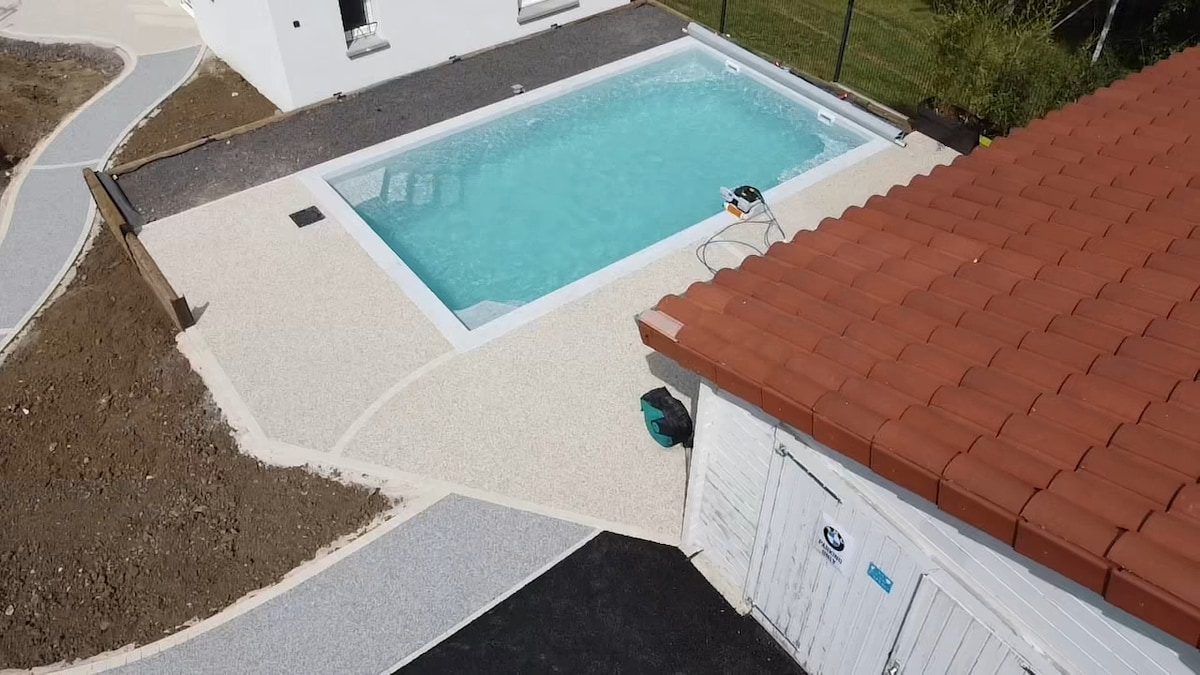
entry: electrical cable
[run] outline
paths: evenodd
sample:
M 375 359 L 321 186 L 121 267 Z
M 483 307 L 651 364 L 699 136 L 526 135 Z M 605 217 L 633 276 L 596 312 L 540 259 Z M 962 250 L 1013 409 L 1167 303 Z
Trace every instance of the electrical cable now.
M 696 259 L 714 276 L 718 270 L 707 262 L 707 250 L 710 245 L 721 243 L 739 245 L 750 249 L 760 256 L 764 255 L 773 243 L 771 237 L 773 229 L 778 232 L 779 241 L 785 240 L 786 236 L 777 218 L 764 197 L 756 189 L 752 188 L 758 195 L 758 200 L 762 207 L 762 212 L 756 217 L 736 220 L 717 231 L 695 249 Z M 756 245 L 738 240 L 721 238 L 724 234 L 735 226 L 749 224 L 765 225 L 762 236 L 763 247 L 761 251 Z

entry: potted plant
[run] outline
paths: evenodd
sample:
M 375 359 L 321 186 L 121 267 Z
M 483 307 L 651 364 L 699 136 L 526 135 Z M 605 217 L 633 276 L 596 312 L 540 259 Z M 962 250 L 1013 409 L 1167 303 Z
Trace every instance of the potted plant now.
M 981 130 L 977 119 L 959 107 L 934 97 L 930 97 L 918 103 L 917 114 L 913 126 L 915 130 L 962 154 L 970 153 L 979 143 Z

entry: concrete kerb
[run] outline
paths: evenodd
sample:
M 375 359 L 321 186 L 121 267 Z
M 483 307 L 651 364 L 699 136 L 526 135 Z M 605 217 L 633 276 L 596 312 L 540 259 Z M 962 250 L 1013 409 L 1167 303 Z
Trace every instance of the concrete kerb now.
M 6 203 L 0 205 L 0 242 L 4 238 L 15 207 L 16 198 L 23 183 L 47 147 L 56 139 L 86 110 L 114 89 L 136 70 L 139 56 L 124 45 L 95 38 L 66 36 L 34 36 L 12 32 L 2 32 L 5 37 L 46 43 L 61 42 L 82 42 L 113 50 L 121 56 L 126 65 L 121 74 L 58 125 L 53 132 L 37 144 L 34 152 L 21 164 L 27 167 L 16 176 L 5 192 Z M 41 309 L 76 263 L 92 229 L 91 224 L 95 218 L 96 208 L 93 202 L 89 207 L 80 235 L 61 269 L 54 276 L 52 282 L 28 311 L 7 334 L 0 334 L 0 354 L 4 350 Z M 110 157 L 142 119 L 191 78 L 203 60 L 207 48 L 200 47 L 191 65 L 177 82 L 130 121 L 98 161 L 97 165 Z M 171 53 L 179 49 L 159 53 Z

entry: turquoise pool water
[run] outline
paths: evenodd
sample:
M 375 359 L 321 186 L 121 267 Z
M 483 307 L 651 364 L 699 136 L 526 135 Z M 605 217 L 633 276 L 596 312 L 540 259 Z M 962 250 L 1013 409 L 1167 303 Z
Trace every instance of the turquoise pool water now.
M 819 122 L 814 111 L 742 74 L 730 72 L 718 58 L 700 50 L 689 50 L 332 178 L 329 182 L 377 234 L 470 330 L 705 220 L 721 210 L 719 187 L 749 184 L 766 190 L 867 142 L 860 134 Z

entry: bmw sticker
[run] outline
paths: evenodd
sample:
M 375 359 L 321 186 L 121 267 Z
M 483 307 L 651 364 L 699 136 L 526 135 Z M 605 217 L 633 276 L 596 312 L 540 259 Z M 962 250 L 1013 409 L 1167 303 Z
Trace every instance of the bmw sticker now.
M 841 570 L 852 552 L 852 541 L 847 532 L 827 514 L 823 514 L 816 532 L 816 540 L 818 551 L 831 565 Z

